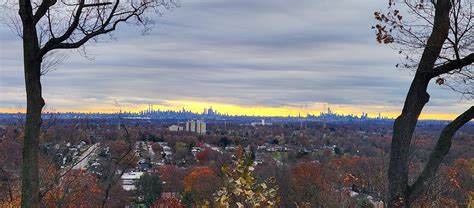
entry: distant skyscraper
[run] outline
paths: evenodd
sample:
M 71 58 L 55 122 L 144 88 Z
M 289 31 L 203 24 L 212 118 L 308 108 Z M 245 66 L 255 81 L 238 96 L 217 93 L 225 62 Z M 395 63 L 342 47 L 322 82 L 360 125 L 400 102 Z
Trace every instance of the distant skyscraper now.
M 211 106 L 207 111 L 207 115 L 210 115 L 211 116 L 215 114 L 214 110 L 213 110 Z

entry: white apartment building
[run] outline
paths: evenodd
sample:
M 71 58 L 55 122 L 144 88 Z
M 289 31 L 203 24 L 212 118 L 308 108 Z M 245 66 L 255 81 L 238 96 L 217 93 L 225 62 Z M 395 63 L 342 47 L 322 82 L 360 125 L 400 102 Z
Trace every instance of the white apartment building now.
M 172 125 L 168 127 L 169 131 L 183 131 L 183 127 L 181 126 L 176 125 Z
M 191 132 L 195 132 L 202 135 L 206 134 L 206 123 L 203 121 L 198 120 L 196 121 L 193 120 L 186 122 L 186 126 L 185 130 Z

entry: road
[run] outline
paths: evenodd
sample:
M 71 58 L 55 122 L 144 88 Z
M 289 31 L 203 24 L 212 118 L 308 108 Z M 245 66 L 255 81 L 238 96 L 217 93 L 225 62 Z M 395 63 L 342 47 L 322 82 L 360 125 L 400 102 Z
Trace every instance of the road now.
M 98 148 L 99 144 L 100 143 L 96 143 L 88 148 L 87 150 L 82 153 L 78 160 L 79 162 L 72 168 L 75 169 L 85 169 L 88 164 L 89 161 L 94 154 L 92 153 Z

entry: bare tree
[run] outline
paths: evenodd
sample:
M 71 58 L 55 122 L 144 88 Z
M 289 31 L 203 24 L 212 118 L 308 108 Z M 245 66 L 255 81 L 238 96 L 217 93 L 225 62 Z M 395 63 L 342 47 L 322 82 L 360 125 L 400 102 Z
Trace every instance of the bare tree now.
M 434 79 L 437 84 L 445 86 L 463 94 L 466 99 L 473 99 L 473 67 L 474 55 L 473 50 L 474 34 L 474 23 L 473 2 L 462 0 L 433 0 L 429 1 L 417 0 L 389 0 L 389 9 L 388 13 L 375 12 L 375 17 L 380 23 L 373 27 L 376 31 L 377 41 L 384 44 L 394 43 L 394 47 L 398 49 L 400 54 L 404 55 L 403 63 L 396 66 L 415 70 L 415 74 L 407 95 L 401 115 L 395 119 L 388 176 L 389 180 L 389 196 L 388 203 L 389 207 L 409 207 L 420 195 L 435 175 L 444 158 L 449 151 L 454 133 L 474 117 L 474 110 L 472 106 L 450 123 L 443 129 L 426 165 L 414 182 L 409 182 L 408 168 L 410 151 L 414 130 L 419 116 L 430 97 L 427 91 L 428 84 Z
M 24 71 L 25 77 L 27 104 L 24 142 L 23 146 L 22 183 L 22 207 L 39 207 L 38 153 L 40 128 L 42 122 L 41 113 L 45 102 L 42 96 L 41 75 L 48 70 L 41 68 L 58 62 L 53 59 L 51 63 L 43 64 L 46 56 L 59 49 L 78 49 L 91 40 L 97 41 L 100 35 L 109 34 L 116 29 L 119 24 L 124 23 L 136 24 L 147 30 L 152 22 L 150 15 L 154 12 L 160 14 L 161 9 L 169 9 L 178 5 L 174 0 L 62 0 L 18 0 L 8 0 L 2 3 L 3 8 L 18 9 L 19 18 L 15 15 L 10 15 L 10 25 L 23 40 Z
M 109 200 L 114 187 L 119 184 L 122 176 L 129 170 L 136 165 L 137 161 L 136 157 L 133 153 L 133 144 L 136 140 L 136 138 L 132 138 L 128 130 L 125 125 L 121 125 L 121 127 L 124 131 L 124 136 L 123 140 L 109 141 L 109 145 L 111 153 L 111 158 L 110 156 L 109 161 L 104 164 L 102 168 L 102 172 L 104 195 L 101 200 L 102 202 L 100 207 L 105 208 Z

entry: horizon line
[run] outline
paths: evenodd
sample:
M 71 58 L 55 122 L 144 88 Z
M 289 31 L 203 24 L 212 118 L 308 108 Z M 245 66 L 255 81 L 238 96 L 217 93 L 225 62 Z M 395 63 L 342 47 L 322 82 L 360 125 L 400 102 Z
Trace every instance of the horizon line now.
M 178 112 L 184 109 L 185 111 L 200 114 L 210 109 L 223 115 L 240 116 L 277 117 L 306 117 L 306 115 L 320 115 L 323 113 L 331 112 L 336 114 L 360 116 L 364 114 L 369 118 L 385 117 L 393 119 L 397 118 L 400 114 L 397 108 L 392 106 L 379 106 L 375 105 L 363 106 L 355 106 L 325 103 L 310 103 L 303 105 L 270 106 L 260 105 L 242 105 L 227 103 L 223 103 L 200 101 L 178 100 L 168 100 L 159 104 L 137 104 L 122 106 L 117 104 L 113 105 L 102 105 L 94 106 L 89 105 L 86 107 L 56 108 L 53 106 L 48 106 L 43 109 L 43 112 L 56 113 L 72 113 L 95 114 L 115 114 L 121 112 L 130 112 L 135 113 L 146 112 L 151 110 L 156 111 L 171 111 Z M 451 113 L 425 112 L 420 115 L 420 120 L 453 120 L 459 115 Z M 27 109 L 21 106 L 17 106 L 13 108 L 0 108 L 0 113 L 25 113 Z
M 95 114 L 109 115 L 126 114 L 148 114 L 147 110 L 133 111 L 129 110 L 117 111 L 112 111 L 108 110 L 104 111 L 90 110 L 72 110 L 50 111 L 45 111 L 41 114 L 82 114 L 90 115 Z M 287 117 L 294 118 L 306 118 L 309 116 L 314 116 L 318 117 L 327 112 L 319 112 L 319 114 L 310 113 L 295 115 L 287 114 L 289 115 L 277 115 L 279 114 L 271 115 L 254 114 L 234 113 L 221 113 L 217 111 L 216 115 L 219 116 L 240 117 L 238 116 L 247 117 L 276 117 L 283 118 Z M 337 111 L 335 112 L 331 112 L 335 115 L 340 116 L 354 116 L 360 118 L 365 113 L 369 119 L 377 119 L 377 118 L 385 120 L 394 120 L 399 116 L 383 116 L 379 117 L 375 115 L 363 112 L 359 114 L 349 113 L 342 113 Z M 434 115 L 436 117 L 440 115 L 451 117 L 452 116 L 457 116 L 454 114 L 429 114 L 429 113 L 422 116 L 421 115 L 419 120 L 430 121 L 451 121 L 455 119 L 447 118 L 433 118 Z M 177 113 L 182 112 L 189 112 L 198 115 L 208 115 L 203 112 L 199 112 L 188 110 L 183 107 L 181 110 L 165 109 L 157 109 L 150 112 L 173 112 Z M 25 110 L 17 111 L 19 110 L 8 110 L 0 109 L 0 114 L 7 114 L 11 115 L 18 114 L 26 114 Z M 392 113 L 386 113 L 380 115 L 392 115 Z

